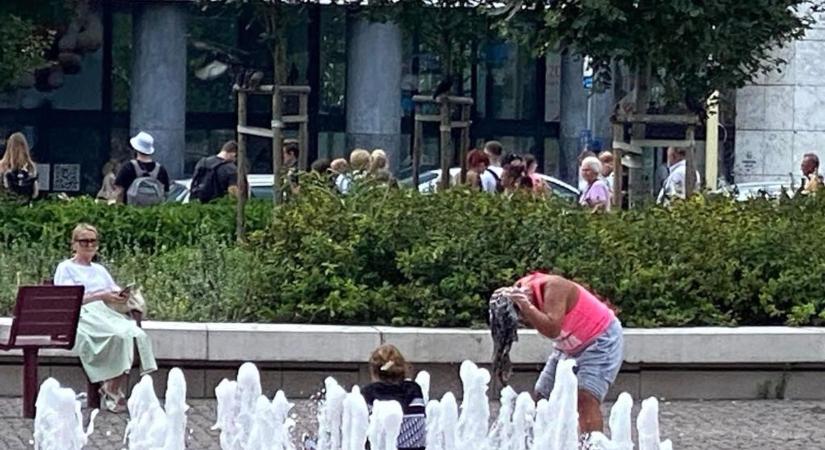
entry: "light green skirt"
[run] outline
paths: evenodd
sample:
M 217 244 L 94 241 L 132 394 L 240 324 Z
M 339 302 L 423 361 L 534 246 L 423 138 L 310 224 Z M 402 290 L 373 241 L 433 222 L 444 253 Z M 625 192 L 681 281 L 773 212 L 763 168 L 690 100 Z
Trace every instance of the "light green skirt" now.
M 95 301 L 82 306 L 78 327 L 74 352 L 78 354 L 84 369 L 91 382 L 96 383 L 115 378 L 129 371 L 133 364 L 134 352 L 136 343 L 139 356 L 142 375 L 157 370 L 157 366 L 153 353 L 150 338 L 132 319 L 111 309 L 103 301 Z

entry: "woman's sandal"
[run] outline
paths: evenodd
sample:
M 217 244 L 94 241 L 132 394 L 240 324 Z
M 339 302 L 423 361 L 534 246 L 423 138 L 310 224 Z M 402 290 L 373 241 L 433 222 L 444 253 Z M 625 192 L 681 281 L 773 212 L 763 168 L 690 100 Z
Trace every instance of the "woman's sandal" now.
M 124 394 L 120 393 L 116 395 L 110 394 L 103 386 L 99 390 L 99 395 L 100 393 L 102 403 L 106 409 L 113 413 L 119 414 L 125 412 L 127 408 L 126 399 Z

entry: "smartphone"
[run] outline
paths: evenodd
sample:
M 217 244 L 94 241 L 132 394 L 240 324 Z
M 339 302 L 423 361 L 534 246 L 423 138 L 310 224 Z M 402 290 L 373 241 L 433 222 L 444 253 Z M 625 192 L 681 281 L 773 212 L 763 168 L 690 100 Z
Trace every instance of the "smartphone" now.
M 132 289 L 136 286 L 136 283 L 131 283 L 126 286 L 126 287 L 122 289 L 119 293 L 120 296 L 128 295 Z

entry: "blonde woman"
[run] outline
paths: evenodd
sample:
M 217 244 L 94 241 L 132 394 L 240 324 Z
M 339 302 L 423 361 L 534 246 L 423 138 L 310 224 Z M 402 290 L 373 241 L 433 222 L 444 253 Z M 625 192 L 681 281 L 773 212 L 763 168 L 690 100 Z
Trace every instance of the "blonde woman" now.
M 113 309 L 110 305 L 123 305 L 128 299 L 128 285 L 124 290 L 115 283 L 105 267 L 93 262 L 99 247 L 99 234 L 96 228 L 88 224 L 78 224 L 72 232 L 73 257 L 60 263 L 55 272 L 54 285 L 81 285 L 86 288 L 78 326 L 74 351 L 78 354 L 85 372 L 92 383 L 102 383 L 100 393 L 106 408 L 115 413 L 126 412 L 126 397 L 124 391 L 127 387 L 127 376 L 133 364 L 135 344 L 138 351 L 142 375 L 158 370 L 149 337 L 133 320 Z
M 5 152 L 0 162 L 0 178 L 2 178 L 2 187 L 7 191 L 31 199 L 36 198 L 39 193 L 39 186 L 37 180 L 37 168 L 31 157 L 28 143 L 24 135 L 20 132 L 16 132 L 11 135 L 6 142 L 6 147 Z
M 101 188 L 97 194 L 97 198 L 109 201 L 110 200 L 117 200 L 117 189 L 114 183 L 115 183 L 116 175 L 119 170 L 120 163 L 113 159 L 107 162 L 103 167 L 102 172 L 103 177 Z
M 389 169 L 388 159 L 384 150 L 380 149 L 374 149 L 370 156 L 370 163 L 369 172 L 371 176 L 376 180 L 387 183 L 389 183 L 394 180 Z

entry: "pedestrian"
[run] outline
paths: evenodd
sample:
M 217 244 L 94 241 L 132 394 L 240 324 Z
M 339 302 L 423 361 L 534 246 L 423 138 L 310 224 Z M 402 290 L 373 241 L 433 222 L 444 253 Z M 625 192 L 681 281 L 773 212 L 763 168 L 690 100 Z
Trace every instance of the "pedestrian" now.
M 481 176 L 487 169 L 490 163 L 489 158 L 483 151 L 476 149 L 471 149 L 467 155 L 467 163 L 466 184 L 473 190 L 482 191 Z
M 657 198 L 657 204 L 668 206 L 675 198 L 686 199 L 686 162 L 685 160 L 687 149 L 682 147 L 669 147 L 667 153 L 668 175 L 660 192 Z M 700 173 L 696 172 L 695 190 L 700 190 Z
M 501 182 L 501 178 L 503 170 L 501 160 L 503 152 L 503 148 L 501 143 L 497 141 L 488 141 L 484 146 L 484 152 L 489 159 L 489 164 L 485 171 L 481 173 L 481 184 L 483 192 L 492 193 L 498 193 L 504 190 Z
M 350 169 L 348 161 L 343 158 L 337 158 L 330 163 L 330 171 L 335 180 L 334 184 L 339 193 L 345 194 L 349 192 L 351 181 Z
M 141 130 L 137 135 L 131 138 L 129 142 L 136 153 L 136 157 L 120 168 L 114 183 L 117 190 L 116 198 L 120 202 L 137 206 L 146 206 L 162 203 L 165 199 L 165 194 L 169 191 L 170 181 L 167 171 L 161 164 L 154 161 L 152 156 L 155 152 L 153 136 Z
M 800 168 L 803 176 L 801 185 L 798 192 L 804 195 L 815 193 L 817 191 L 823 186 L 823 178 L 819 173 L 819 159 L 817 155 L 813 153 L 806 153 L 803 157 Z
M 196 165 L 191 183 L 190 195 L 202 203 L 208 203 L 215 199 L 224 197 L 228 193 L 237 198 L 239 191 L 237 185 L 238 178 L 236 162 L 238 154 L 238 145 L 236 141 L 230 140 L 225 143 L 217 155 L 202 158 Z
M 621 323 L 611 308 L 585 287 L 564 277 L 536 272 L 517 280 L 514 287 L 501 288 L 493 295 L 504 295 L 510 298 L 524 322 L 553 341 L 554 350 L 548 359 L 535 385 L 535 397 L 547 399 L 553 388 L 557 363 L 563 359 L 575 359 L 578 382 L 578 407 L 580 442 L 586 442 L 592 432 L 603 432 L 604 426 L 601 407 L 609 388 L 615 381 L 623 361 L 623 332 Z
M 361 392 L 371 413 L 374 407 L 375 401 L 395 401 L 400 404 L 403 414 L 401 428 L 403 432 L 399 433 L 396 449 L 402 450 L 424 450 L 426 445 L 426 416 L 424 396 L 421 387 L 415 382 L 410 379 L 410 368 L 403 355 L 395 346 L 388 344 L 383 344 L 373 351 L 368 362 L 371 381 Z
M 0 183 L 2 183 L 3 190 L 15 196 L 28 201 L 35 199 L 39 193 L 38 175 L 36 165 L 32 159 L 30 149 L 27 140 L 21 132 L 15 132 L 7 138 L 5 151 L 0 162 Z
M 539 176 L 538 169 L 538 163 L 534 155 L 530 154 L 526 154 L 522 157 L 525 168 L 527 177 L 531 180 L 533 193 L 544 195 L 550 193 L 550 186 Z
M 580 175 L 586 184 L 584 189 L 581 194 L 579 204 L 590 209 L 592 213 L 610 211 L 610 193 L 605 182 L 599 177 L 602 171 L 601 162 L 594 155 L 583 159 L 580 169 Z
M 392 185 L 394 182 L 394 178 L 389 168 L 388 159 L 384 150 L 380 149 L 375 149 L 370 155 L 369 173 L 371 178 L 375 180 L 388 185 Z
M 602 164 L 601 178 L 603 179 L 612 195 L 613 190 L 614 180 L 614 157 L 612 151 L 604 151 L 599 154 L 598 158 Z
M 117 190 L 115 184 L 116 175 L 120 167 L 120 163 L 117 160 L 111 159 L 106 163 L 105 163 L 102 169 L 102 173 L 103 177 L 101 185 L 101 189 L 97 192 L 96 198 L 107 201 L 112 202 L 116 201 Z
M 595 157 L 596 155 L 592 150 L 585 149 L 578 155 L 577 160 L 577 168 L 580 168 L 584 159 L 588 157 Z M 578 176 L 578 188 L 581 193 L 587 188 L 587 181 L 582 178 L 580 170 Z

